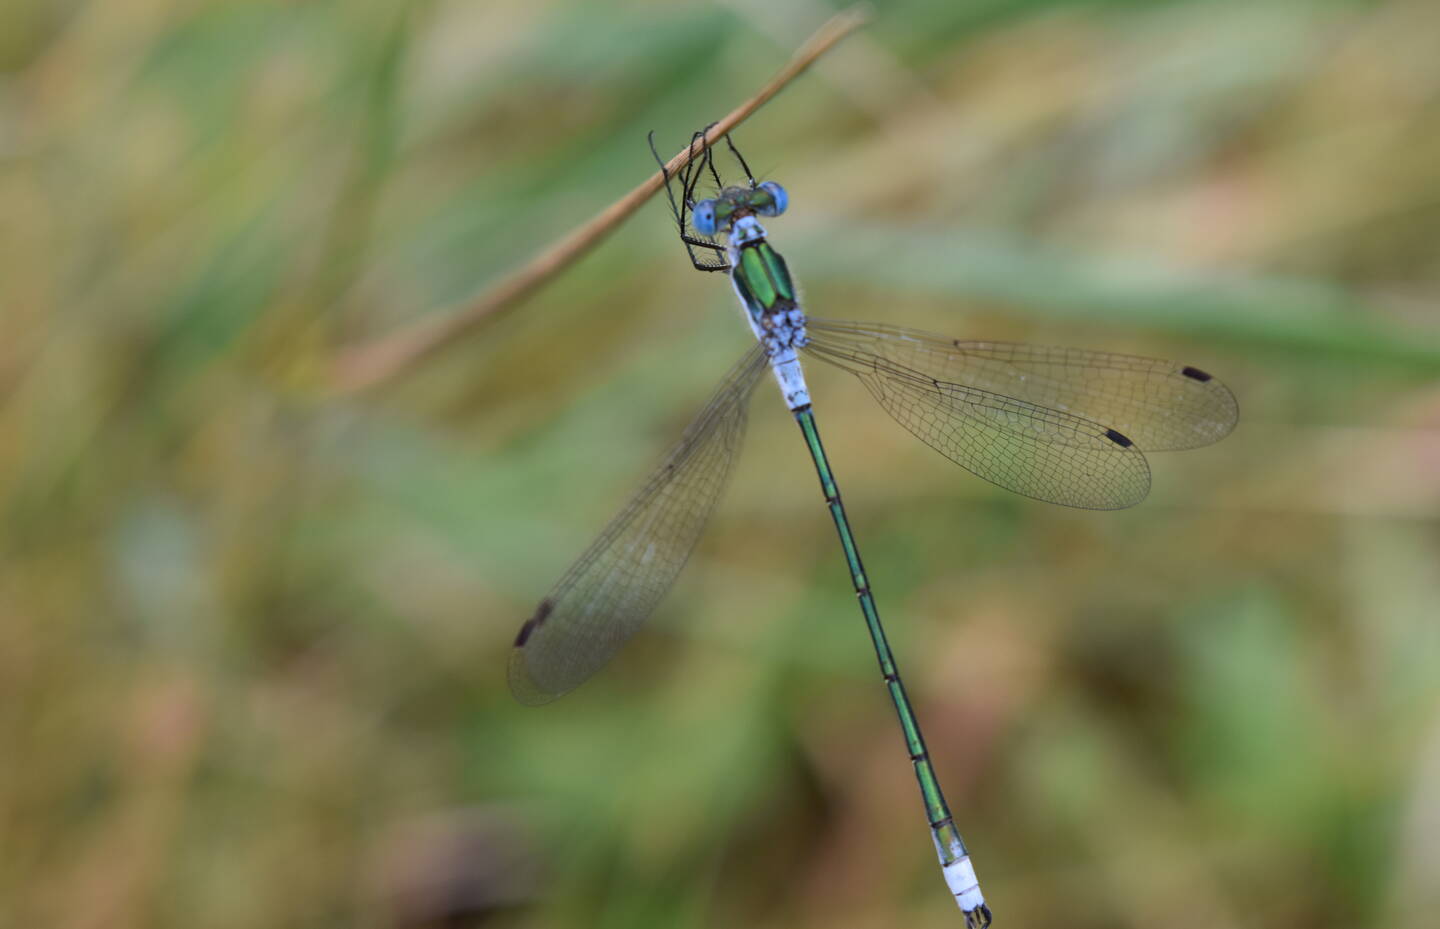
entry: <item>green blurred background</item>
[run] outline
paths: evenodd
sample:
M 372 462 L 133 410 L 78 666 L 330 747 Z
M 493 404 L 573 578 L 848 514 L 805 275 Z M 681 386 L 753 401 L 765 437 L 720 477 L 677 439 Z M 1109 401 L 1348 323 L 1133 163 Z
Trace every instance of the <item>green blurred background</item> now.
M 751 93 L 832 10 L 820 2 L 18 0 L 0 13 L 0 927 L 941 927 L 960 923 L 937 869 L 908 765 L 801 440 L 773 389 L 760 385 L 744 460 L 695 558 L 646 631 L 591 685 L 542 711 L 512 703 L 503 668 L 517 625 L 659 457 L 749 339 L 724 280 L 691 271 L 659 200 L 548 289 L 399 383 L 359 398 L 326 393 L 321 377 L 340 352 L 472 295 L 648 175 L 647 130 L 668 153 Z M 818 315 L 1173 357 L 1221 375 L 1241 399 L 1240 429 L 1211 449 L 1155 457 L 1152 498 L 1126 513 L 1077 512 L 1020 499 L 964 474 L 894 425 L 857 384 L 828 369 L 812 373 L 820 420 L 937 765 L 1003 927 L 1415 927 L 1440 926 L 1440 53 L 1440 3 L 1220 2 L 902 1 L 792 85 L 735 135 L 756 170 L 788 186 L 792 213 L 769 224 Z

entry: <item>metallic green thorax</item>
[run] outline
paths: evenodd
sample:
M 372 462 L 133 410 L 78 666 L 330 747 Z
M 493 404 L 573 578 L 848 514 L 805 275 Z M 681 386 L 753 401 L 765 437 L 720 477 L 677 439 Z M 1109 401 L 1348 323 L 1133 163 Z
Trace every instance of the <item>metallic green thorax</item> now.
M 780 309 L 787 309 L 795 305 L 794 286 L 784 259 L 764 239 L 743 245 L 739 261 L 731 273 L 735 286 L 752 317 L 757 320 Z

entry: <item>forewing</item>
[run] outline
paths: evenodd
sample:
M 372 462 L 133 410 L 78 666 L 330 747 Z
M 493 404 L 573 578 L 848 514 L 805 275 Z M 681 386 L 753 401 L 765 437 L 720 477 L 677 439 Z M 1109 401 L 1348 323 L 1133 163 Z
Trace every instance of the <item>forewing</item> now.
M 806 353 L 856 374 L 890 416 L 927 444 L 972 473 L 1003 488 L 1037 499 L 1079 508 L 1114 509 L 1135 505 L 1147 495 L 1150 481 L 1148 464 L 1137 446 L 1123 433 L 1085 418 L 979 388 L 941 380 L 844 341 L 814 329 Z
M 566 573 L 521 628 L 508 666 L 511 690 L 522 703 L 543 704 L 575 688 L 602 667 L 640 627 L 675 580 L 697 542 L 725 484 L 743 437 L 748 399 L 767 362 L 763 350 L 758 344 L 732 369 L 709 402 L 645 484 Z
M 928 332 L 869 323 L 840 322 L 809 319 L 810 331 L 847 349 L 871 352 L 895 364 L 943 382 L 967 386 L 1096 422 L 1120 432 L 1146 451 L 1182 450 L 1214 443 L 1232 430 L 1239 416 L 1235 396 L 1218 379 L 1195 367 L 1145 357 L 1069 348 L 1042 347 L 1016 343 L 954 340 Z

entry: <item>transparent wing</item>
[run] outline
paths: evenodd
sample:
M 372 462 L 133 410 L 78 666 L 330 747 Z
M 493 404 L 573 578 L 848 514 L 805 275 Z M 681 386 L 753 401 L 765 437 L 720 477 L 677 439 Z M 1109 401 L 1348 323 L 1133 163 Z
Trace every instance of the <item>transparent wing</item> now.
M 758 344 L 732 368 L 712 398 L 646 483 L 565 574 L 519 631 L 509 663 L 509 682 L 520 703 L 543 704 L 577 687 L 604 665 L 639 628 L 673 583 L 696 544 L 726 482 L 745 430 L 747 401 L 768 361 Z
M 1068 348 L 1041 347 L 1015 343 L 956 340 L 917 330 L 867 323 L 840 322 L 810 318 L 807 323 L 811 332 L 847 350 L 869 351 L 890 362 L 940 381 L 967 386 L 1097 422 L 1120 432 L 1146 451 L 1191 449 L 1217 441 L 1233 429 L 1239 414 L 1234 395 L 1218 380 L 1198 368 L 1145 357 Z
M 864 347 L 860 339 L 834 337 L 822 327 L 811 328 L 807 354 L 855 374 L 893 418 L 927 444 L 972 473 L 999 486 L 1036 499 L 1080 508 L 1115 509 L 1135 505 L 1147 495 L 1150 482 L 1149 468 L 1139 448 L 1124 433 L 1074 414 L 961 383 L 944 381 Z

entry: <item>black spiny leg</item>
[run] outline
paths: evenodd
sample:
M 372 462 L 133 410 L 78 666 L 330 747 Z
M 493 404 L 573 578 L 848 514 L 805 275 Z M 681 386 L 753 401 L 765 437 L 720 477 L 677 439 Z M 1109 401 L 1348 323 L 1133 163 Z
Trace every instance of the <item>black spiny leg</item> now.
M 653 132 L 648 136 L 652 155 L 660 167 L 668 199 L 679 230 L 679 236 L 686 249 L 694 269 L 710 272 L 730 270 L 725 248 L 712 238 L 695 232 L 688 222 L 689 212 L 694 203 L 693 193 L 705 168 L 699 162 L 710 165 L 710 171 L 719 184 L 708 147 L 696 155 L 695 145 L 703 145 L 706 128 L 691 137 L 691 159 L 675 179 L 666 171 L 665 164 L 654 145 Z M 681 196 L 678 202 L 671 186 L 672 179 L 681 185 Z M 696 254 L 696 248 L 715 253 L 713 257 L 703 258 Z
M 705 148 L 702 154 L 700 170 L 694 171 L 694 177 L 686 192 L 686 198 L 692 205 L 695 201 L 694 194 L 702 170 L 707 169 L 716 187 L 717 193 L 724 188 L 724 184 L 714 164 L 713 151 L 713 146 Z M 692 145 L 703 145 L 706 135 L 717 123 L 712 123 L 692 135 Z
M 736 147 L 728 133 L 725 138 L 728 147 L 746 175 L 749 186 L 752 190 L 756 188 L 757 183 L 750 168 Z

